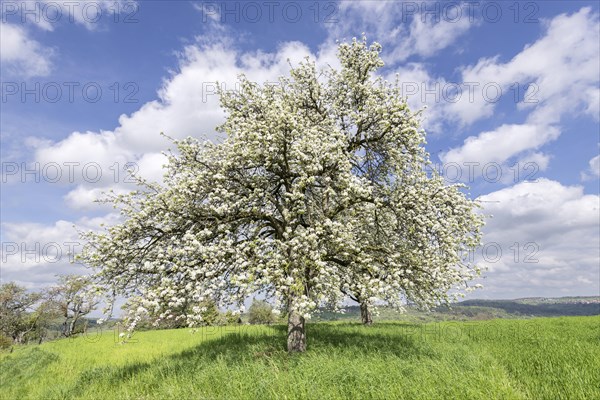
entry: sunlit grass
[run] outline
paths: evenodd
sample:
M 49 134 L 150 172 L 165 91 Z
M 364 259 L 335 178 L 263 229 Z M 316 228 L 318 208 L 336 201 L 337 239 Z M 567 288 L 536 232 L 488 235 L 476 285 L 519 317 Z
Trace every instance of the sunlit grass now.
M 205 328 L 193 333 L 188 329 L 141 332 L 134 336 L 135 342 L 120 344 L 112 331 L 95 339 L 77 338 L 18 348 L 11 354 L 2 354 L 0 399 L 42 399 L 65 398 L 104 399 L 159 399 L 170 398 L 189 399 L 300 398 L 323 399 L 340 398 L 363 399 L 592 399 L 600 396 L 600 317 L 565 317 L 524 320 L 503 320 L 417 324 L 388 322 L 366 327 L 353 323 L 321 323 L 308 325 L 309 351 L 300 355 L 288 355 L 285 351 L 285 327 L 246 326 L 222 328 Z

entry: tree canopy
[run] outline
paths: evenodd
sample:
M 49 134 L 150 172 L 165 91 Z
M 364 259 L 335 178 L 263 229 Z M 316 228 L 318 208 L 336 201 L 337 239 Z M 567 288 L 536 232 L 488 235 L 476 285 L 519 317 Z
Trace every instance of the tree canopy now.
M 468 198 L 458 185 L 447 185 L 441 177 L 431 171 L 419 114 L 411 111 L 396 82 L 392 84 L 374 75 L 383 64 L 380 45 L 355 40 L 340 45 L 337 53 L 342 68 L 318 70 L 308 58 L 275 83 L 259 85 L 240 75 L 240 90 L 220 93 L 227 120 L 217 130 L 226 135 L 222 141 L 175 140 L 176 152 L 169 152 L 163 184 L 139 180 L 140 189 L 127 195 L 110 195 L 105 199 L 120 209 L 125 221 L 102 232 L 90 232 L 83 235 L 89 241 L 79 259 L 95 269 L 94 280 L 111 292 L 139 299 L 138 316 L 160 310 L 158 318 L 169 318 L 169 309 L 188 309 L 185 319 L 190 326 L 202 324 L 202 302 L 210 300 L 221 306 L 243 306 L 243 301 L 259 291 L 288 313 L 288 351 L 305 351 L 306 345 L 304 322 L 318 306 L 339 307 L 348 295 L 367 306 L 379 301 L 400 307 L 406 299 L 426 307 L 452 300 L 480 271 L 462 255 L 479 244 L 482 218 L 475 212 L 476 203 Z M 131 329 L 137 322 L 133 315 Z

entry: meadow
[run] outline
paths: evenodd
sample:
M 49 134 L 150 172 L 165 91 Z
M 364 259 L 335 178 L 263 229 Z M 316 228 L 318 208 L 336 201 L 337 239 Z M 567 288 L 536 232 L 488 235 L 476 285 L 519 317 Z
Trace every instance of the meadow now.
M 321 322 L 308 324 L 308 352 L 290 355 L 285 350 L 285 330 L 283 325 L 263 326 L 245 325 L 197 329 L 196 333 L 186 329 L 137 332 L 128 343 L 122 343 L 115 331 L 106 331 L 96 336 L 92 335 L 18 347 L 11 352 L 0 353 L 0 398 L 4 400 L 23 399 L 351 399 L 600 399 L 600 316 L 524 319 L 496 319 L 484 321 L 455 321 L 420 323 L 396 321 L 378 322 L 372 326 L 363 326 L 355 322 Z

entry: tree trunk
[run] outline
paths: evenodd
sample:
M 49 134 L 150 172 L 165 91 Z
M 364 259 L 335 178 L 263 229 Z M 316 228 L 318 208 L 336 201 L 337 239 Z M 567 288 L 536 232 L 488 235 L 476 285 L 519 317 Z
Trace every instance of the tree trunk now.
M 287 344 L 288 352 L 302 352 L 306 351 L 306 344 L 305 321 L 304 317 L 296 311 L 293 311 L 288 313 L 288 327 Z
M 25 338 L 26 332 L 20 332 L 13 338 L 14 343 L 19 344 L 24 344 L 25 340 Z
M 362 322 L 364 325 L 370 325 L 373 323 L 372 318 L 372 314 L 367 303 L 363 301 L 363 302 L 360 303 L 361 316 Z
M 77 319 L 78 318 L 74 317 L 71 322 L 69 326 L 68 335 L 69 337 L 73 335 L 75 329 L 75 325 L 77 321 Z
M 69 319 L 69 317 L 67 317 L 63 323 L 63 331 L 62 333 L 64 337 L 68 337 L 70 336 L 69 331 L 70 324 Z

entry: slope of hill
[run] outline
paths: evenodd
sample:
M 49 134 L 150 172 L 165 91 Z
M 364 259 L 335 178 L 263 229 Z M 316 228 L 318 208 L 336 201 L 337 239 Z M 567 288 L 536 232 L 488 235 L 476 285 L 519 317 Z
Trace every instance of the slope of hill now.
M 598 375 L 600 368 L 600 317 L 562 317 L 556 318 L 429 323 L 385 322 L 366 327 L 356 323 L 312 323 L 308 325 L 309 348 L 306 354 L 288 355 L 284 349 L 285 329 L 283 325 L 202 328 L 193 335 L 189 329 L 138 332 L 130 343 L 120 344 L 111 331 L 97 337 L 81 337 L 16 348 L 13 353 L 0 353 L 0 398 L 7 399 L 347 399 L 583 399 L 600 398 Z

